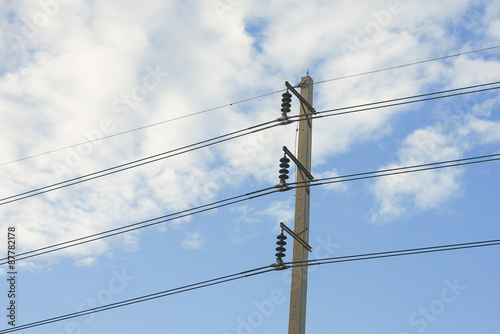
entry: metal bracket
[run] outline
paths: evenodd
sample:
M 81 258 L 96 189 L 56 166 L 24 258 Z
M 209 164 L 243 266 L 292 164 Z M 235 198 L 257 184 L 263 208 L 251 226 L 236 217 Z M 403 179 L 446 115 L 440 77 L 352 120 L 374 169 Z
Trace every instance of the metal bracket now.
M 289 228 L 282 222 L 280 223 L 280 227 L 293 237 L 296 240 L 300 243 L 310 252 L 312 252 L 312 247 L 306 242 L 298 235 Z
M 287 148 L 286 146 L 283 146 L 283 150 L 287 156 L 291 157 L 290 158 L 298 167 L 311 181 L 315 179 L 314 178 L 312 175 L 299 161 Z
M 311 106 L 307 100 L 298 93 L 292 85 L 287 81 L 286 80 L 285 85 L 300 101 L 300 102 L 308 108 L 312 114 L 316 114 L 317 113 L 315 109 Z
M 309 229 L 304 229 L 304 230 L 298 233 L 295 234 L 300 235 L 302 234 Z

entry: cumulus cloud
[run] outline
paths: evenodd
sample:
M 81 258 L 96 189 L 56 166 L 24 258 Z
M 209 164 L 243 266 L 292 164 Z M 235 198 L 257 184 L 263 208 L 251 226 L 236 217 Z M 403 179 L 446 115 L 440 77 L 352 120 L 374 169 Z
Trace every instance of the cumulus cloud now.
M 500 141 L 500 122 L 485 119 L 481 119 L 474 117 L 470 117 L 468 123 L 464 129 L 463 128 L 463 133 L 468 133 L 477 136 L 480 141 L 484 143 L 495 143 Z
M 471 1 L 426 1 L 425 5 L 401 2 L 401 10 L 391 12 L 387 1 L 378 0 L 358 4 L 354 11 L 350 2 L 320 0 L 296 3 L 255 1 L 227 2 L 223 14 L 213 6 L 214 1 L 96 1 L 78 0 L 62 3 L 49 14 L 37 1 L 7 1 L 1 8 L 0 59 L 0 164 L 147 125 L 162 123 L 129 134 L 84 144 L 38 157 L 0 166 L 0 196 L 4 197 L 184 146 L 279 117 L 280 95 L 276 94 L 174 121 L 165 121 L 283 88 L 284 81 L 298 81 L 310 67 L 312 76 L 318 81 L 401 63 L 401 59 L 415 61 L 455 51 L 460 42 L 450 38 L 444 43 L 435 43 L 467 13 Z M 0 213 L 0 227 L 12 224 L 22 226 L 23 249 L 29 250 L 121 226 L 215 200 L 226 190 L 246 184 L 267 187 L 278 183 L 277 167 L 282 145 L 295 146 L 295 133 L 292 125 L 254 134 L 227 143 L 166 159 L 121 173 L 5 206 Z M 498 62 L 468 59 L 462 63 L 432 64 L 425 68 L 410 68 L 401 72 L 387 72 L 383 76 L 334 81 L 315 86 L 315 106 L 319 110 L 415 94 L 431 86 L 461 85 L 453 80 L 458 66 L 466 79 L 477 78 L 478 73 L 494 73 Z M 394 115 L 402 115 L 410 108 L 401 108 L 314 121 L 313 159 L 315 167 L 326 163 L 329 157 L 349 151 L 356 144 L 369 142 L 392 134 Z M 443 193 L 427 190 L 440 196 L 416 196 L 416 181 L 410 189 L 375 186 L 381 212 L 394 213 L 403 210 L 402 196 L 424 209 L 448 197 L 460 174 L 432 174 L 427 183 L 442 184 Z M 451 139 L 437 130 L 428 129 L 413 134 L 402 147 L 397 165 L 421 160 L 442 158 L 459 154 Z M 119 244 L 132 250 L 140 248 L 140 235 L 115 241 L 103 240 L 56 254 L 73 258 L 80 264 L 92 264 L 94 258 L 108 254 Z M 476 113 L 463 132 L 479 134 L 487 144 L 497 140 L 497 124 Z M 263 213 L 276 222 L 291 220 L 291 202 L 273 202 Z M 483 22 L 489 38 L 495 38 L 498 7 L 489 3 Z M 347 57 L 341 48 L 342 43 L 354 43 L 360 32 L 366 42 Z M 198 233 L 191 233 L 193 243 L 182 243 L 189 248 L 201 247 L 203 240 Z M 186 218 L 173 226 L 183 228 L 191 219 Z M 297 113 L 298 103 L 294 100 L 292 110 Z M 396 201 L 383 201 L 392 196 Z
M 232 222 L 230 233 L 233 243 L 238 244 L 250 239 L 261 236 L 262 234 L 271 231 L 276 234 L 279 230 L 279 226 L 280 222 L 283 222 L 290 227 L 293 228 L 294 216 L 294 205 L 293 198 L 288 198 L 290 199 L 279 201 L 273 201 L 266 204 L 263 208 L 250 205 L 240 206 L 231 210 L 237 213 L 238 219 Z
M 204 242 L 205 244 L 205 239 L 203 238 L 199 232 L 187 232 L 184 239 L 181 243 L 181 247 L 185 249 L 198 250 L 202 249 Z
M 374 183 L 371 190 L 376 199 L 376 205 L 372 210 L 371 221 L 376 223 L 393 221 L 404 218 L 422 211 L 439 209 L 445 204 L 465 191 L 461 183 L 465 168 L 452 168 L 446 169 L 397 175 L 381 178 Z M 472 115 L 479 114 L 477 110 L 473 110 L 462 117 L 452 132 L 446 132 L 446 127 L 441 123 L 425 128 L 417 129 L 405 139 L 398 152 L 398 162 L 383 167 L 382 169 L 387 169 L 458 159 L 478 145 L 496 143 L 500 142 L 500 122 L 484 118 L 479 118 Z M 486 101 L 483 105 L 492 105 L 491 101 Z M 488 112 L 482 114 L 488 116 Z
M 294 212 L 295 214 L 293 199 L 282 201 L 274 201 L 268 204 L 267 209 L 260 211 L 258 215 L 263 215 L 267 217 L 274 226 L 279 227 L 279 223 L 282 222 L 290 226 L 293 226 L 294 216 Z
M 371 217 L 372 221 L 394 220 L 408 214 L 410 209 L 423 210 L 437 208 L 455 194 L 459 188 L 458 181 L 461 171 L 455 170 L 428 171 L 412 174 L 397 175 L 378 179 L 372 189 L 377 200 L 377 205 Z M 398 153 L 399 162 L 383 168 L 395 168 L 405 166 L 418 165 L 431 162 L 458 159 L 463 151 L 449 138 L 440 133 L 437 129 L 432 128 L 418 129 L 405 139 Z
M 396 175 L 379 179 L 373 186 L 372 191 L 377 199 L 377 204 L 372 213 L 371 220 L 377 222 L 392 221 L 422 210 L 436 209 L 456 195 L 460 188 L 459 182 L 463 171 L 455 169 L 448 169 L 436 171 L 428 171 L 411 174 Z M 440 133 L 434 128 L 418 129 L 407 137 L 398 153 L 399 159 L 398 163 L 385 166 L 384 169 L 423 164 L 431 162 L 450 160 L 459 158 L 463 152 L 461 147 L 457 146 L 454 141 Z
M 80 266 L 89 267 L 94 265 L 98 262 L 97 258 L 93 257 L 85 257 L 85 258 L 78 260 L 75 263 L 76 266 Z

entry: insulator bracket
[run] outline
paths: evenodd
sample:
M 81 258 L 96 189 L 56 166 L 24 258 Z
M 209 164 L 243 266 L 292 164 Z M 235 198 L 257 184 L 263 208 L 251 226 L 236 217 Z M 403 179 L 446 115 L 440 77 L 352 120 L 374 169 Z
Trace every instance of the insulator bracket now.
M 315 179 L 314 178 L 310 172 L 306 169 L 292 153 L 288 150 L 286 146 L 283 146 L 283 150 L 286 156 L 288 156 L 297 166 L 311 181 Z
M 300 101 L 303 105 L 309 109 L 312 114 L 316 114 L 317 113 L 316 111 L 310 104 L 301 94 L 297 92 L 293 86 L 287 81 L 286 80 L 285 85 Z
M 280 228 L 282 228 L 284 230 L 291 236 L 300 243 L 310 252 L 312 252 L 312 247 L 306 242 L 297 234 L 289 228 L 282 222 L 280 224 Z

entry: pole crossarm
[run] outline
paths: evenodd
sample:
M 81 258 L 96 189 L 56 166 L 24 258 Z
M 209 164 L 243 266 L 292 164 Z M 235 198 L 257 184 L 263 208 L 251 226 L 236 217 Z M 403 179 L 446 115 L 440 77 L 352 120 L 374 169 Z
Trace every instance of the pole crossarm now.
M 285 85 L 300 101 L 303 105 L 304 105 L 310 110 L 312 114 L 316 114 L 317 113 L 315 109 L 312 106 L 301 94 L 297 92 L 293 86 L 287 81 L 285 81 Z
M 297 166 L 311 181 L 315 179 L 314 178 L 312 174 L 305 168 L 302 163 L 300 163 L 298 159 L 288 150 L 286 146 L 283 146 L 283 150 Z
M 296 240 L 300 243 L 310 252 L 312 252 L 312 247 L 306 242 L 297 234 L 289 228 L 282 222 L 280 224 L 280 228 L 282 228 L 284 230 Z

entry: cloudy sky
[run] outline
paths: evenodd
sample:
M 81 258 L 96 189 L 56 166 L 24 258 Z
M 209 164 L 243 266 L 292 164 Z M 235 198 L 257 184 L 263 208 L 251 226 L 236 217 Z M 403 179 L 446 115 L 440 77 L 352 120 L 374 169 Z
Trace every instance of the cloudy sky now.
M 296 150 L 296 123 L 276 127 L 60 189 L 10 202 L 9 197 L 278 119 L 285 80 L 297 85 L 308 72 L 314 81 L 314 107 L 320 111 L 500 81 L 500 1 L 445 0 L 441 1 L 373 1 L 139 0 L 2 0 L 0 38 L 0 204 L 1 254 L 6 254 L 7 227 L 16 226 L 18 252 L 25 252 L 166 215 L 277 185 L 282 146 Z M 273 263 L 279 222 L 294 226 L 294 191 L 272 194 L 18 262 L 18 325 L 29 323 L 267 265 Z M 318 266 L 310 271 L 307 317 L 307 332 L 364 333 L 496 333 L 500 295 L 497 284 L 499 248 L 488 248 Z M 499 162 L 486 163 L 312 188 L 310 241 L 313 259 L 484 240 L 498 239 Z M 312 175 L 321 178 L 500 153 L 500 100 L 497 89 L 472 94 L 313 120 Z M 283 332 L 288 328 L 289 271 L 266 274 L 30 329 L 30 333 L 126 333 L 142 331 L 184 333 L 260 333 Z M 7 291 L 7 266 L 0 266 L 3 290 Z M 299 102 L 293 98 L 291 115 L 297 115 Z M 9 301 L 5 295 L 0 301 L 4 311 Z M 11 328 L 3 318 L 0 329 Z

